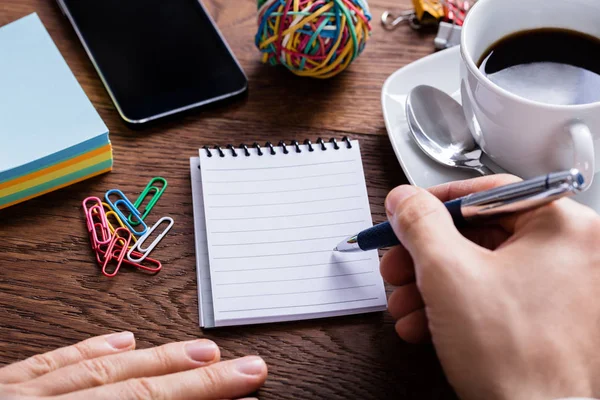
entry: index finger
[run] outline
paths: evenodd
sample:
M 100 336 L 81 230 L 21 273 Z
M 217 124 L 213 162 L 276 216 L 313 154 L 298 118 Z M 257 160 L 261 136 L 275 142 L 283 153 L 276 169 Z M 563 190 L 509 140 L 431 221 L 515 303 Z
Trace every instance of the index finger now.
M 60 348 L 43 354 L 39 354 L 22 361 L 7 366 L 0 369 L 0 384 L 8 384 L 24 382 L 38 377 L 59 369 L 68 365 L 76 364 L 81 361 L 135 349 L 135 340 L 134 336 L 130 331 L 94 337 L 67 347 Z
M 506 174 L 497 174 L 461 181 L 451 182 L 429 188 L 429 192 L 439 199 L 444 202 L 467 196 L 473 193 L 477 193 L 518 182 L 523 180 L 517 176 Z M 515 232 L 515 227 L 522 215 L 509 215 L 501 218 L 494 219 L 494 223 L 502 228 L 509 233 Z
M 74 392 L 53 398 L 57 400 L 86 400 L 91 398 L 99 400 L 110 400 L 123 398 L 130 399 L 161 399 L 182 400 L 189 399 L 210 400 L 239 398 L 254 392 L 262 386 L 267 376 L 267 366 L 261 358 L 253 356 L 216 363 L 207 367 L 162 376 L 131 379 L 121 382 L 80 391 Z
M 445 202 L 469 195 L 470 194 L 479 192 L 514 183 L 521 181 L 521 179 L 515 176 L 507 174 L 496 174 L 498 175 L 493 175 L 482 177 L 461 181 L 452 182 L 429 188 L 428 191 L 438 198 L 440 201 Z

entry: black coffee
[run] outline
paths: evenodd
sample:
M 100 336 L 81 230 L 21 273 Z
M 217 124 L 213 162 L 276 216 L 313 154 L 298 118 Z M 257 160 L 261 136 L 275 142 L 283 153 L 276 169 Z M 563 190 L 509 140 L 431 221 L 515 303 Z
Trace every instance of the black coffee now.
M 478 63 L 480 70 L 492 81 L 501 87 L 517 95 L 531 100 L 558 105 L 573 105 L 586 104 L 600 101 L 600 39 L 575 31 L 559 29 L 539 29 L 519 32 L 502 39 L 491 46 Z

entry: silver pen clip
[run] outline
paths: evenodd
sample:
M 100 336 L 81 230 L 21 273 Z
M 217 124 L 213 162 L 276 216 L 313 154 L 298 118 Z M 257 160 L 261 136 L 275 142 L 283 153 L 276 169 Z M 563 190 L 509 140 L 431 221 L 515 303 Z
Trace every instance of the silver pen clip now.
M 461 207 L 464 218 L 467 219 L 499 215 L 530 210 L 552 202 L 560 198 L 574 195 L 587 189 L 584 177 L 578 170 L 572 169 L 568 171 L 553 173 L 546 176 L 497 188 L 486 192 L 472 194 L 463 199 Z

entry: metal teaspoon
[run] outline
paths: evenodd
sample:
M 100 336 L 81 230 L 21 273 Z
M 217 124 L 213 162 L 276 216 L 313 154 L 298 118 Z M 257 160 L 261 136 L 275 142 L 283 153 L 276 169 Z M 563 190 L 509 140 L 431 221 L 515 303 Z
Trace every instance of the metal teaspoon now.
M 451 167 L 474 170 L 484 176 L 495 173 L 481 162 L 481 157 L 483 153 L 473 138 L 463 113 L 462 106 L 450 96 L 444 92 L 431 86 L 422 85 L 416 87 L 409 93 L 406 104 L 406 112 L 409 128 L 413 138 L 422 151 L 436 162 Z

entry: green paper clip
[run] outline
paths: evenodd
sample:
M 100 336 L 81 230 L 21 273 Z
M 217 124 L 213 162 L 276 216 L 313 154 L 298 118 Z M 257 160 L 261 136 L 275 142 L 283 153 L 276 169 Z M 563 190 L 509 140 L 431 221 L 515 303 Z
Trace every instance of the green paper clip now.
M 139 208 L 146 199 L 150 194 L 152 197 L 142 212 L 140 209 L 141 220 L 144 220 L 149 214 L 167 187 L 167 180 L 161 177 L 156 177 L 151 179 L 146 187 L 142 192 L 134 204 L 135 208 L 139 210 Z M 139 225 L 139 222 L 135 220 L 131 214 L 128 218 L 129 223 L 133 226 Z M 157 182 L 163 183 L 161 188 L 154 185 Z

